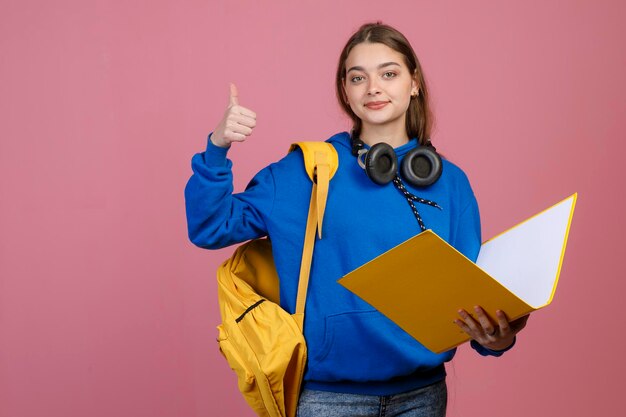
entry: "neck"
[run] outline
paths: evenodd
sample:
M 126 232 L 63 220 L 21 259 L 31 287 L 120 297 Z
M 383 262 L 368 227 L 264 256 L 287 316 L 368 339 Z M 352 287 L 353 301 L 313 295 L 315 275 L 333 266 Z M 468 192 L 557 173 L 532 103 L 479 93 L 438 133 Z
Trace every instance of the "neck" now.
M 366 144 L 370 146 L 383 142 L 388 144 L 394 148 L 401 146 L 408 143 L 409 139 L 404 125 L 396 127 L 382 126 L 367 126 L 363 125 L 360 134 L 360 139 Z

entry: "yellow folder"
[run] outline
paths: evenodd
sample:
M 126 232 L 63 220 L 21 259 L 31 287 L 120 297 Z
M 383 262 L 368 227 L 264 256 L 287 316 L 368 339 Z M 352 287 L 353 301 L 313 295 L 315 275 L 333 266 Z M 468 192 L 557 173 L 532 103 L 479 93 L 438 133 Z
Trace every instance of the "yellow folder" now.
M 430 230 L 420 233 L 344 276 L 338 282 L 376 308 L 435 354 L 443 352 L 470 340 L 453 322 L 460 307 L 473 314 L 473 306 L 480 305 L 496 324 L 495 311 L 501 308 L 511 321 L 551 303 L 557 285 L 577 195 L 573 195 L 482 244 L 476 264 L 471 261 Z

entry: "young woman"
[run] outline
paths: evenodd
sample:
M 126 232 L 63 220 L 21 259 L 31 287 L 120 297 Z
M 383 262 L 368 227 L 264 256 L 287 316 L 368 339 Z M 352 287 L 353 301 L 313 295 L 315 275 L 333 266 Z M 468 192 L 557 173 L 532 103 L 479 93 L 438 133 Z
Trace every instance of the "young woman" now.
M 453 358 L 455 350 L 435 355 L 373 308 L 337 283 L 337 279 L 426 228 L 431 229 L 470 259 L 476 260 L 481 241 L 478 206 L 468 180 L 462 170 L 447 160 L 438 158 L 429 144 L 432 122 L 426 85 L 421 67 L 410 44 L 402 34 L 387 25 L 376 23 L 363 25 L 348 41 L 339 59 L 336 81 L 338 103 L 353 121 L 351 133 L 341 132 L 327 139 L 338 151 L 339 169 L 332 179 L 324 220 L 324 236 L 315 246 L 306 309 L 304 330 L 308 349 L 308 364 L 298 409 L 298 416 L 444 416 L 446 407 L 445 362 Z M 231 84 L 230 103 L 222 120 L 209 137 L 206 151 L 192 156 L 193 174 L 185 189 L 190 240 L 202 248 L 218 248 L 266 235 L 270 236 L 281 285 L 281 304 L 289 312 L 294 312 L 298 277 L 311 185 L 303 167 L 302 153 L 295 151 L 259 172 L 242 193 L 232 194 L 232 162 L 225 157 L 232 142 L 243 142 L 250 136 L 256 124 L 256 113 L 238 104 L 237 88 Z M 509 323 L 503 312 L 497 311 L 495 323 L 477 306 L 473 317 L 461 309 L 456 324 L 472 337 L 471 346 L 482 355 L 498 356 L 513 346 L 516 334 L 525 326 L 526 318 Z M 426 150 L 425 165 L 414 162 L 415 149 Z M 391 164 L 395 154 L 398 168 Z M 411 157 L 412 163 L 402 164 Z

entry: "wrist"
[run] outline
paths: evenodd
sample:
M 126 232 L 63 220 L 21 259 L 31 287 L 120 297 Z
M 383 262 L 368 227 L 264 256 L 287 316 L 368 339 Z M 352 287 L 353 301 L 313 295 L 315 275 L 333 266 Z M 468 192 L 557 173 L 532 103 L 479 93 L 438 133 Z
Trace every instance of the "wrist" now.
M 212 145 L 220 148 L 227 149 L 230 147 L 230 143 L 222 143 L 216 140 L 215 139 L 212 131 L 209 135 L 208 140 L 209 138 L 209 143 L 212 144 Z
M 494 353 L 502 353 L 507 351 L 511 349 L 515 343 L 516 341 L 516 337 L 514 336 L 512 340 L 505 342 L 507 343 L 495 344 L 491 344 L 488 346 L 483 345 L 484 348 L 489 350 Z
M 471 339 L 470 343 L 473 349 L 477 351 L 481 356 L 488 356 L 499 357 L 509 350 L 512 349 L 516 342 L 516 338 L 514 338 L 513 342 L 507 347 L 501 350 L 492 349 L 486 346 L 479 343 L 475 340 Z

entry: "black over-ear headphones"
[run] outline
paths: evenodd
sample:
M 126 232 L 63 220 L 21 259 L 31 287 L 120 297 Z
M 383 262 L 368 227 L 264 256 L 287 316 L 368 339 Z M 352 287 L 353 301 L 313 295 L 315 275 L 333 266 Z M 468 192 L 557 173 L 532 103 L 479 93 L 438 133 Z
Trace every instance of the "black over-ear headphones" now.
M 393 148 L 388 144 L 383 142 L 373 145 L 369 150 L 365 149 L 364 144 L 360 139 L 352 137 L 352 152 L 357 158 L 359 165 L 365 170 L 368 177 L 376 184 L 383 185 L 392 181 L 397 175 L 397 157 Z M 443 167 L 441 158 L 437 153 L 435 148 L 428 141 L 428 145 L 420 146 L 409 151 L 402 161 L 401 168 L 402 177 L 411 184 L 418 187 L 426 187 L 436 182 L 441 176 Z

